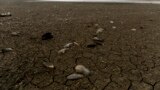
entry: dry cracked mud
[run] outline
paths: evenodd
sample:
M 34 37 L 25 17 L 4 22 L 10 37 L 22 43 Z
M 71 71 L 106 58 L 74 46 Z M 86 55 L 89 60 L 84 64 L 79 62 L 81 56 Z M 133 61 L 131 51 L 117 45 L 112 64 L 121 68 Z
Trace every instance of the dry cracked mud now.
M 6 48 L 8 47 L 13 48 L 13 51 L 4 54 L 0 54 L 0 89 L 3 90 L 70 90 L 160 90 L 160 17 L 159 19 L 160 11 L 160 5 L 140 4 L 126 4 L 86 3 L 35 3 L 13 2 L 7 3 L 0 3 L 0 12 L 12 12 L 12 17 L 0 17 L 0 48 Z M 67 80 L 66 77 L 75 72 L 74 67 L 78 64 L 82 64 L 91 70 L 91 75 L 87 77 L 77 80 Z M 102 46 L 98 46 L 94 48 L 87 48 L 86 46 L 91 40 L 97 29 L 93 24 L 97 24 L 105 30 L 99 36 L 105 40 Z M 73 47 L 64 54 L 60 55 L 56 52 L 59 50 L 67 43 L 68 43 L 73 41 L 77 42 L 81 45 Z M 49 32 L 53 33 L 54 37 L 53 39 L 44 41 L 40 38 L 45 32 Z M 50 61 L 55 65 L 55 69 L 51 69 L 45 68 L 42 64 L 43 61 Z M 12 36 L 10 32 L 20 32 L 20 36 Z M 131 28 L 136 28 L 136 30 L 132 32 Z M 111 20 L 115 22 L 113 24 L 109 23 Z M 116 29 L 112 29 L 112 26 L 116 26 Z

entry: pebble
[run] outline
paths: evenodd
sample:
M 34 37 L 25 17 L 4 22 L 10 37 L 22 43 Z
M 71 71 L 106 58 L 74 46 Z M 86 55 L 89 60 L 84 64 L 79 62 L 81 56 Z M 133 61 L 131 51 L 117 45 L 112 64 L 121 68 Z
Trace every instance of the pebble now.
M 96 34 L 102 33 L 104 30 L 103 28 L 98 28 L 96 32 Z
M 52 33 L 48 32 L 42 35 L 42 40 L 48 40 L 53 38 L 53 37 Z
M 75 68 L 75 69 L 77 73 L 81 73 L 87 76 L 90 74 L 90 70 L 85 67 L 86 66 L 81 65 L 77 65 Z
M 64 48 L 58 51 L 59 54 L 64 54 L 68 49 L 69 48 Z
M 14 36 L 18 36 L 20 32 L 12 32 L 11 35 Z
M 115 23 L 113 22 L 115 21 L 110 21 L 111 24 Z
M 82 74 L 72 73 L 74 74 L 72 74 L 68 76 L 67 77 L 68 80 L 73 80 L 80 79 L 84 77 Z
M 94 26 L 98 27 L 100 25 L 98 24 L 94 24 Z
M 134 28 L 130 29 L 133 31 L 136 31 L 136 29 Z
M 112 29 L 116 29 L 116 26 L 112 26 Z
M 10 12 L 5 12 L 7 13 L 2 13 L 1 12 L 0 17 L 7 17 L 12 16 Z
M 2 54 L 3 53 L 13 51 L 13 49 L 11 48 L 3 48 L 5 49 L 1 49 Z
M 69 48 L 74 44 L 72 43 L 66 43 L 68 44 L 64 45 L 64 48 Z
M 45 67 L 53 69 L 55 67 L 52 63 L 48 62 L 43 62 L 43 64 Z

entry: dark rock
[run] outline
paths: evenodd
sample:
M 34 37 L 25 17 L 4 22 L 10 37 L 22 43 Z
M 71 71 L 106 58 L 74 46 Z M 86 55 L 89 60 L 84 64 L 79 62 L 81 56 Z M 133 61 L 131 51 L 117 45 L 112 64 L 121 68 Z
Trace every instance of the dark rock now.
M 89 44 L 88 43 L 87 48 L 94 48 L 98 45 L 95 43 L 90 43 L 92 44 Z
M 142 26 L 140 26 L 140 29 L 144 29 L 144 27 Z
M 104 43 L 99 41 L 95 41 L 93 42 L 97 45 L 104 45 L 101 43 Z
M 52 33 L 48 32 L 42 35 L 42 40 L 48 40 L 53 38 L 53 37 Z

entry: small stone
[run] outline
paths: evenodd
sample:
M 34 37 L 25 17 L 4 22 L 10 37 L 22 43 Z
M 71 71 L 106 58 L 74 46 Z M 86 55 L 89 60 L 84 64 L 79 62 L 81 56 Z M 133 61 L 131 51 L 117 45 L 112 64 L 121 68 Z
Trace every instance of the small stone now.
M 42 40 L 48 40 L 53 38 L 53 37 L 52 33 L 48 32 L 42 35 Z
M 77 73 L 81 73 L 87 76 L 88 75 L 90 74 L 90 70 L 85 67 L 86 66 L 81 65 L 77 65 L 75 68 L 75 69 Z
M 116 29 L 116 26 L 112 26 L 112 29 Z
M 45 67 L 53 69 L 54 67 L 54 65 L 52 63 L 48 62 L 43 62 L 43 64 Z
M 111 24 L 115 23 L 113 22 L 115 21 L 110 21 Z
M 102 33 L 104 30 L 103 28 L 98 28 L 96 32 L 96 34 Z
M 0 17 L 7 17 L 12 16 L 10 12 L 5 12 L 7 13 L 2 13 L 1 12 Z
M 75 74 L 72 74 L 68 76 L 67 77 L 68 80 L 73 80 L 80 79 L 84 77 L 82 74 L 78 74 L 74 73 Z
M 12 32 L 11 35 L 14 36 L 18 36 L 20 32 Z
M 130 29 L 133 31 L 136 31 L 136 29 L 134 28 Z
M 64 45 L 64 48 L 69 48 L 74 44 L 72 43 L 66 43 L 68 44 Z
M 60 50 L 59 49 L 58 54 L 64 54 L 68 49 L 69 48 L 64 48 Z
M 9 52 L 14 50 L 11 48 L 5 48 L 0 50 L 2 51 L 0 52 L 4 53 Z

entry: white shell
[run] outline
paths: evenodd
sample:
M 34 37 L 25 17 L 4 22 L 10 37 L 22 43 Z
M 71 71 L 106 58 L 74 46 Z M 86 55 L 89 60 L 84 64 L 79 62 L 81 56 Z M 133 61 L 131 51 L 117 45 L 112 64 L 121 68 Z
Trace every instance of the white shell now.
M 69 48 L 64 48 L 60 50 L 59 49 L 58 53 L 61 54 L 65 53 L 68 49 Z
M 67 77 L 68 80 L 74 80 L 79 79 L 85 77 L 81 74 L 77 74 L 76 73 L 72 74 L 68 76 Z
M 45 67 L 53 69 L 55 66 L 51 63 L 47 62 L 43 62 L 43 64 Z
M 68 44 L 64 45 L 64 48 L 69 48 L 74 44 L 72 43 L 66 43 Z
M 77 65 L 75 68 L 75 69 L 77 73 L 81 73 L 85 75 L 89 75 L 90 74 L 90 70 L 85 67 L 86 66 L 81 65 Z
M 110 21 L 111 24 L 115 23 L 113 22 L 115 21 Z
M 105 30 L 102 28 L 98 28 L 96 32 L 97 34 L 103 32 Z
M 112 26 L 112 29 L 116 29 L 116 26 Z

